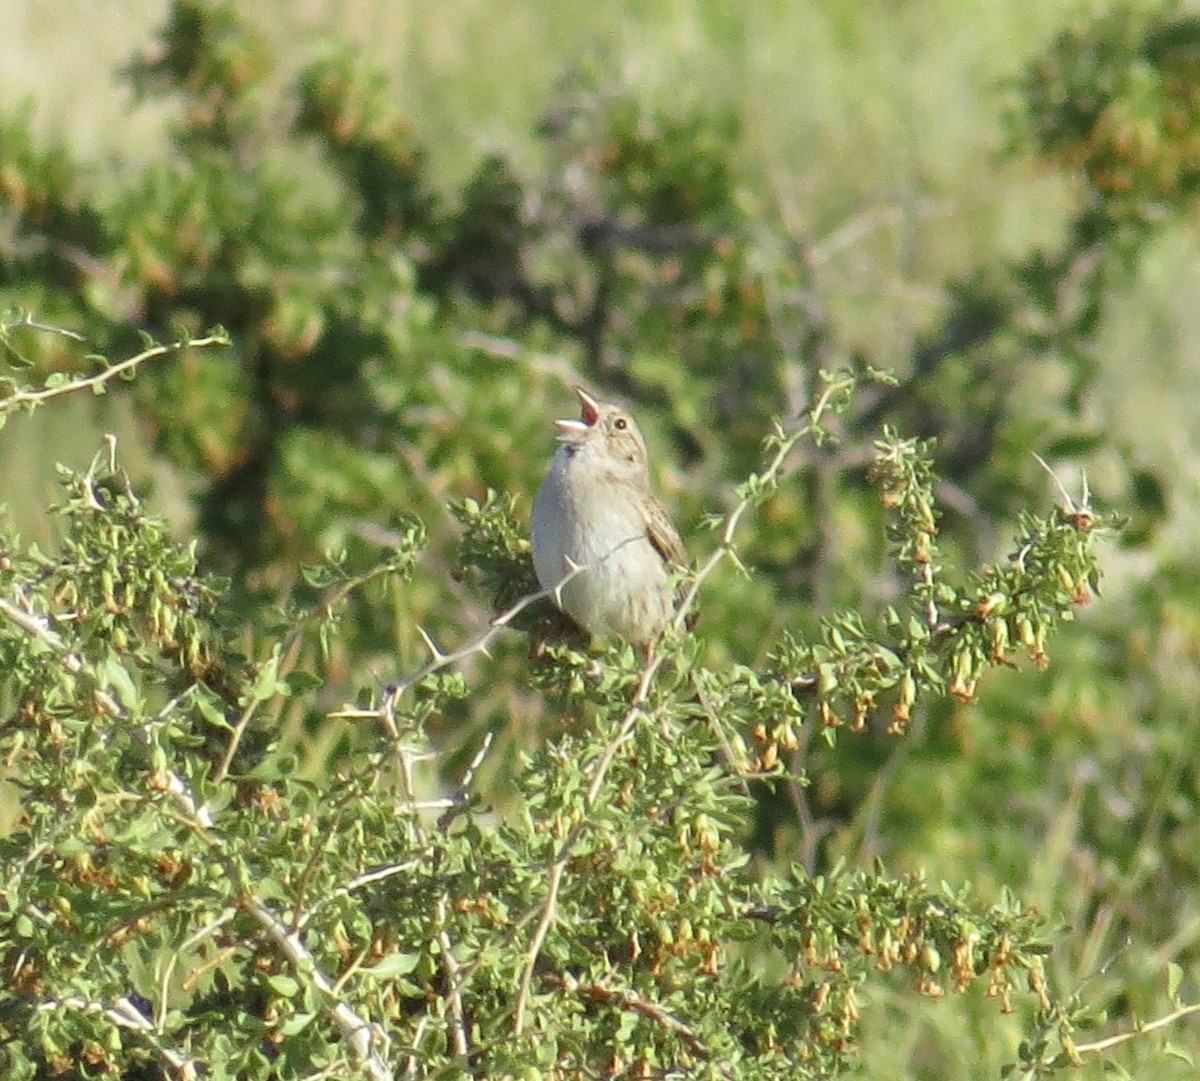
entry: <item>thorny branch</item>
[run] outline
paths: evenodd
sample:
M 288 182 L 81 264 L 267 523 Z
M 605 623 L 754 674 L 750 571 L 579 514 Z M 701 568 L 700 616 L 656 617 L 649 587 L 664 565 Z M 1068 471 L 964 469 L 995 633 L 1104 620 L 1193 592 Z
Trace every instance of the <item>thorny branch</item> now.
M 48 619 L 31 611 L 22 597 L 17 604 L 0 597 L 0 613 L 20 629 L 31 635 L 59 656 L 65 668 L 73 675 L 90 674 L 80 656 L 71 652 L 60 636 L 49 626 Z M 92 690 L 97 703 L 109 715 L 118 717 L 124 714 L 122 707 L 102 688 L 97 686 Z
M 614 987 L 607 983 L 599 981 L 580 981 L 569 973 L 561 976 L 548 976 L 548 982 L 581 997 L 612 1004 L 645 1017 L 676 1035 L 692 1055 L 705 1061 L 712 1059 L 709 1050 L 688 1025 L 673 1015 L 663 1006 L 647 999 L 630 989 Z M 724 1076 L 728 1076 L 727 1070 L 722 1066 L 721 1071 Z
M 108 365 L 94 375 L 67 380 L 52 386 L 47 386 L 34 390 L 17 389 L 0 399 L 0 416 L 18 409 L 32 409 L 53 399 L 87 389 L 99 394 L 108 382 L 123 377 L 148 360 L 192 348 L 196 349 L 229 345 L 229 337 L 219 327 L 205 337 L 182 339 L 173 343 L 155 345 L 134 356 L 114 364 Z M 16 326 L 27 326 L 37 329 L 53 331 L 81 340 L 73 333 L 42 325 L 27 319 L 15 324 L 5 324 L 0 330 L 0 344 L 7 344 L 8 333 Z
M 507 628 L 522 611 L 537 601 L 558 595 L 567 582 L 587 568 L 582 566 L 575 566 L 553 587 L 525 595 L 507 610 L 492 619 L 487 630 L 465 645 L 448 653 L 441 650 L 427 633 L 418 627 L 432 658 L 414 673 L 389 685 L 380 705 L 373 709 L 344 709 L 327 714 L 332 718 L 352 720 L 380 719 L 394 736 L 394 724 L 389 723 L 397 701 L 406 693 L 434 673 L 477 654 L 488 655 L 488 648 L 501 631 Z
M 117 1027 L 135 1032 L 148 1042 L 183 1081 L 193 1081 L 200 1076 L 197 1060 L 177 1050 L 162 1043 L 159 1033 L 154 1024 L 126 997 L 119 998 L 110 1006 L 71 995 L 67 998 L 42 1002 L 38 1007 L 39 1012 L 51 1012 L 63 1009 L 72 1009 L 88 1014 L 100 1014 Z
M 514 1015 L 514 1033 L 519 1036 L 524 1031 L 534 969 L 549 930 L 554 921 L 563 876 L 571 851 L 586 827 L 588 819 L 586 812 L 567 836 L 549 870 L 546 897 L 540 907 L 540 915 L 524 960 Z M 598 760 L 584 798 L 584 812 L 596 806 L 606 775 L 618 752 L 643 714 L 642 706 L 666 655 L 659 651 L 649 659 L 635 691 L 630 705 L 615 735 Z M 757 500 L 752 491 L 748 489 L 725 518 L 719 545 L 693 577 L 678 607 L 673 626 L 674 633 L 681 633 L 703 582 L 725 558 L 737 559 L 734 541 L 740 521 Z M 789 455 L 799 440 L 819 426 L 841 384 L 830 382 L 808 415 L 808 422 L 786 436 L 780 429 L 776 452 L 758 479 L 760 492 L 775 483 Z
M 367 1021 L 345 1002 L 336 998 L 332 984 L 319 967 L 297 932 L 290 930 L 260 899 L 251 897 L 246 901 L 246 909 L 291 962 L 295 968 L 309 979 L 314 987 L 330 1000 L 332 1015 L 357 1061 L 371 1081 L 392 1081 L 393 1073 L 384 1060 L 372 1046 L 376 1039 L 385 1040 L 381 1029 Z
M 328 591 L 307 619 L 303 619 L 292 626 L 280 643 L 277 651 L 279 672 L 284 673 L 291 669 L 298 651 L 302 636 L 314 617 L 326 617 L 350 594 L 375 579 L 391 572 L 392 566 L 385 562 L 366 572 L 339 583 Z M 214 774 L 214 782 L 219 783 L 225 780 L 228 776 L 239 746 L 249 725 L 263 701 L 259 696 L 252 695 L 234 725 L 221 760 Z
M 1140 1024 L 1132 1030 L 1086 1044 L 1075 1044 L 1074 1049 L 1078 1055 L 1100 1052 L 1145 1034 L 1168 1026 L 1182 1018 L 1200 1012 L 1200 1003 L 1193 1003 L 1179 1007 L 1170 1013 L 1151 1022 Z

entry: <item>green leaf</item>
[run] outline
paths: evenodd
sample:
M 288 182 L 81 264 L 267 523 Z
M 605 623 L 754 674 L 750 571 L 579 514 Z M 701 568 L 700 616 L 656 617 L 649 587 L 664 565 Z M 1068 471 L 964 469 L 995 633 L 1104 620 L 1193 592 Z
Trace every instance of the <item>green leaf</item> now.
M 287 676 L 286 682 L 287 692 L 290 696 L 298 696 L 306 694 L 311 691 L 319 689 L 325 685 L 325 680 L 317 674 L 301 670 L 295 670 Z
M 300 983 L 293 977 L 284 973 L 272 974 L 267 979 L 267 985 L 273 992 L 281 997 L 290 999 L 300 991 Z
M 205 688 L 198 688 L 193 697 L 193 701 L 204 720 L 215 727 L 229 731 L 233 730 L 233 725 L 228 721 L 223 710 L 218 706 L 217 702 Z
M 281 683 L 278 679 L 279 652 L 277 646 L 275 651 L 271 657 L 262 664 L 248 690 L 249 696 L 253 699 L 259 701 L 268 701 L 281 694 L 286 694 L 287 690 L 286 685 Z
M 128 672 L 115 655 L 109 655 L 101 665 L 99 670 L 102 686 L 112 689 L 121 705 L 131 711 L 135 710 L 139 702 L 139 695 L 134 683 Z
M 1169 1040 L 1164 1043 L 1163 1049 L 1163 1053 L 1168 1056 L 1174 1058 L 1183 1062 L 1190 1066 L 1195 1066 L 1195 1059 L 1192 1051 L 1172 1041 Z
M 1178 993 L 1183 975 L 1183 970 L 1181 966 L 1176 963 L 1172 962 L 1167 965 L 1167 991 L 1169 999 L 1176 1005 L 1178 1002 Z
M 303 1031 L 315 1020 L 318 1014 L 311 1012 L 302 1012 L 289 1017 L 281 1027 L 280 1031 L 286 1036 L 293 1036 Z
M 364 975 L 368 975 L 377 979 L 388 979 L 409 974 L 417 967 L 422 955 L 418 953 L 409 953 L 395 952 L 384 957 L 364 971 Z

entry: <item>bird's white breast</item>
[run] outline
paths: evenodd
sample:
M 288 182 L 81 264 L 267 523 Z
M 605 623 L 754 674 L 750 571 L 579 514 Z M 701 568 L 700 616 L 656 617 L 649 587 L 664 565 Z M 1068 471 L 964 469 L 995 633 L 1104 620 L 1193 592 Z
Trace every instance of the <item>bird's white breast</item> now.
M 638 643 L 655 636 L 671 613 L 671 598 L 667 590 L 669 570 L 648 538 L 643 494 L 629 485 L 617 483 L 585 455 L 573 456 L 566 446 L 559 448 L 550 471 L 534 499 L 532 543 L 535 568 L 543 588 L 554 588 L 570 570 L 569 561 L 586 568 L 561 587 L 561 608 L 594 635 L 616 634 Z

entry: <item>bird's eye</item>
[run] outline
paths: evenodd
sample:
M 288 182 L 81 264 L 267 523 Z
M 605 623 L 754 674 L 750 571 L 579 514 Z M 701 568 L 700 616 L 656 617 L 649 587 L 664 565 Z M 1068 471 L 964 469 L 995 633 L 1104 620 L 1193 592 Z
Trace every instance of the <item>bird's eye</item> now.
M 627 430 L 628 424 L 625 418 L 619 417 L 614 422 L 614 426 L 617 430 L 622 431 Z

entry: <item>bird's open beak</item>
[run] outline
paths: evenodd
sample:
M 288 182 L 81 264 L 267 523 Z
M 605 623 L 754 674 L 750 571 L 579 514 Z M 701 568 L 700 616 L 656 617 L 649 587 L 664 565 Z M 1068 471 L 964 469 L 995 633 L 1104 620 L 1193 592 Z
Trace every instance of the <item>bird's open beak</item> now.
M 595 424 L 598 418 L 600 403 L 581 386 L 575 386 L 574 389 L 580 401 L 581 411 L 581 422 L 590 427 Z
M 559 431 L 561 437 L 569 439 L 577 439 L 585 434 L 597 422 L 600 402 L 580 386 L 575 386 L 575 391 L 580 401 L 581 415 L 580 420 L 558 420 L 554 422 Z

